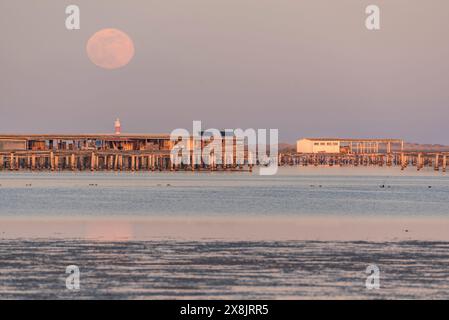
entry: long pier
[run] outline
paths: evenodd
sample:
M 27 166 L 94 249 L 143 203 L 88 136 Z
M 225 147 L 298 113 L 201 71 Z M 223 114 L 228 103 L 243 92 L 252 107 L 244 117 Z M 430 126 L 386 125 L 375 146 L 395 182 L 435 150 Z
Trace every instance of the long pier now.
M 416 167 L 418 171 L 426 167 L 430 167 L 437 171 L 442 170 L 442 172 L 446 172 L 448 164 L 449 152 L 426 152 L 412 151 L 408 152 L 372 153 L 357 153 L 347 154 L 343 153 L 333 154 L 324 154 L 317 153 L 313 154 L 287 153 L 279 153 L 279 165 L 318 166 L 390 166 L 394 166 L 399 167 L 403 170 L 410 166 Z
M 166 152 L 119 151 L 98 151 L 80 150 L 75 152 L 65 151 L 37 151 L 33 152 L 27 151 L 18 151 L 7 153 L 0 153 L 0 169 L 19 170 L 29 169 L 30 170 L 49 170 L 53 171 L 68 170 L 76 171 L 89 170 L 93 171 L 102 170 L 128 171 L 149 170 L 170 170 L 170 155 Z
M 40 151 L 36 152 L 22 151 L 17 151 L 8 153 L 0 152 L 0 171 L 4 170 L 17 171 L 21 170 L 42 171 L 84 171 L 88 170 L 93 171 L 181 171 L 252 171 L 253 165 L 221 164 L 213 164 L 207 165 L 203 163 L 192 166 L 183 164 L 176 165 L 172 163 L 169 151 L 150 152 L 140 151 L 79 151 L 75 152 L 63 151 Z
M 256 159 L 255 155 L 244 152 L 244 164 L 236 159 L 236 139 L 230 150 L 226 150 L 226 145 L 223 141 L 221 158 L 217 161 L 219 155 L 211 154 L 207 165 L 200 160 L 198 164 L 174 164 L 172 160 L 171 151 L 174 144 L 170 139 L 170 135 L 158 134 L 149 135 L 135 134 L 86 134 L 82 135 L 0 135 L 0 170 L 37 170 L 60 171 L 64 170 L 79 171 L 87 170 L 94 171 L 168 171 L 188 170 L 195 171 L 252 171 L 253 167 L 248 159 Z M 392 150 L 389 144 L 385 152 L 379 152 L 379 148 L 349 148 L 346 152 L 334 153 L 278 153 L 277 158 L 278 166 L 393 166 L 403 169 L 412 166 L 419 170 L 430 166 L 436 171 L 446 172 L 448 163 L 449 152 L 434 152 L 404 151 L 402 145 L 399 151 Z M 190 163 L 193 163 L 193 158 L 198 159 L 198 155 L 190 151 Z M 203 151 L 206 145 L 202 141 L 200 149 Z
M 88 170 L 95 171 L 148 171 L 209 170 L 252 171 L 252 167 L 234 164 L 228 165 L 206 165 L 202 164 L 194 166 L 188 165 L 175 165 L 171 162 L 170 151 L 166 150 L 153 151 L 137 150 L 124 151 L 120 150 L 82 150 L 72 151 L 68 150 L 50 151 L 25 151 L 0 152 L 0 170 L 63 171 L 61 170 L 78 171 Z M 278 161 L 279 166 L 380 166 L 397 167 L 403 170 L 408 167 L 415 167 L 418 171 L 426 167 L 432 168 L 436 171 L 446 172 L 449 159 L 449 152 L 394 152 L 387 154 L 279 154 Z
M 134 134 L 85 134 L 83 135 L 0 135 L 0 170 L 17 171 L 21 170 L 42 171 L 61 171 L 65 170 L 74 171 L 174 171 L 182 170 L 199 171 L 252 171 L 253 166 L 237 164 L 235 156 L 230 157 L 224 143 L 222 164 L 217 160 L 215 155 L 211 154 L 212 163 L 206 164 L 201 161 L 197 164 L 175 164 L 172 160 L 171 150 L 173 145 L 169 135 L 159 134 L 148 135 Z M 194 151 L 190 153 L 190 163 L 193 163 Z M 195 159 L 199 158 L 195 154 Z

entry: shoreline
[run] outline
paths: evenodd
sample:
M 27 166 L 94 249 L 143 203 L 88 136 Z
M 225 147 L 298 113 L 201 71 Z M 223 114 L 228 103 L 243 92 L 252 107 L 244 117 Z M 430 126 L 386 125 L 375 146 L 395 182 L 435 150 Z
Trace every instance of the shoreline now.
M 140 217 L 92 218 L 81 217 L 66 219 L 50 217 L 35 218 L 31 217 L 8 218 L 0 218 L 0 239 L 79 239 L 105 241 L 129 241 L 173 240 L 200 241 L 210 240 L 229 241 L 371 241 L 375 242 L 414 241 L 449 241 L 449 218 L 395 217 L 297 217 L 259 217 L 255 218 L 241 217 L 195 217 L 191 218 L 175 217 L 166 217 L 144 218 Z

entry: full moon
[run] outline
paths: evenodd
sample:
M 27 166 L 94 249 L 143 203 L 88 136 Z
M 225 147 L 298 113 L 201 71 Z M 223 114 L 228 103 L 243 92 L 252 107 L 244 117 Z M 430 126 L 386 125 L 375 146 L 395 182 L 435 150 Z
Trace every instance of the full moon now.
M 130 37 L 125 33 L 117 29 L 109 28 L 105 29 L 102 29 L 91 36 L 87 43 L 86 49 L 89 59 L 96 65 L 102 68 L 109 69 L 116 69 L 127 65 L 134 56 L 134 44 Z

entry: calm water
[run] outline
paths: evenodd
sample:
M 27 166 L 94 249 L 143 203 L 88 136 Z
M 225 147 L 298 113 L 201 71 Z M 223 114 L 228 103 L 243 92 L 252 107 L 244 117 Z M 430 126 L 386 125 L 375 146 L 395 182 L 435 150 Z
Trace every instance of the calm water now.
M 382 242 L 306 241 L 184 241 L 180 239 L 145 241 L 96 241 L 81 239 L 40 239 L 34 238 L 4 239 L 0 240 L 0 298 L 99 298 L 103 299 L 230 298 L 254 299 L 269 298 L 449 298 L 449 243 L 414 241 Z M 302 169 L 286 168 L 275 177 L 261 177 L 256 175 L 208 173 L 94 174 L 0 173 L 0 228 L 3 219 L 14 217 L 72 217 L 185 216 L 309 216 L 442 217 L 449 217 L 449 176 L 443 173 L 423 172 L 401 172 L 397 169 Z M 81 291 L 75 292 L 65 290 L 65 266 L 77 264 L 81 270 Z M 365 289 L 365 268 L 375 262 L 381 270 L 381 290 Z
M 174 216 L 201 215 L 214 216 L 231 215 L 314 215 L 323 215 L 402 216 L 449 216 L 449 174 L 425 172 L 416 173 L 413 169 L 405 173 L 396 168 L 392 169 L 382 168 L 363 169 L 345 168 L 304 169 L 284 168 L 279 175 L 265 177 L 243 173 L 158 173 L 118 174 L 86 173 L 0 174 L 0 216 L 87 216 Z

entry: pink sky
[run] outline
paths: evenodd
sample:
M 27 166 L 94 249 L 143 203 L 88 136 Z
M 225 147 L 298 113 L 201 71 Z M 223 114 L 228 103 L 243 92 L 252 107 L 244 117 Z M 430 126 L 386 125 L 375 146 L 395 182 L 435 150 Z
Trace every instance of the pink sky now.
M 449 144 L 446 127 L 449 114 L 449 40 L 449 1 L 397 0 L 393 1 L 365 0 L 231 0 L 75 1 L 81 10 L 81 31 L 65 30 L 65 7 L 73 2 L 56 0 L 34 1 L 2 0 L 0 4 L 0 36 L 2 40 L 0 54 L 0 133 L 29 132 L 44 133 L 113 132 L 113 121 L 120 116 L 124 132 L 169 132 L 176 128 L 191 128 L 192 120 L 201 120 L 207 127 L 224 128 L 279 128 L 281 141 L 291 142 L 303 136 L 381 137 L 397 137 L 412 142 Z M 86 42 L 96 31 L 109 27 L 121 29 L 133 38 L 136 52 L 133 60 L 124 69 L 102 70 L 90 62 L 85 51 Z M 369 3 L 381 6 L 381 31 L 371 32 L 364 27 L 365 8 Z

